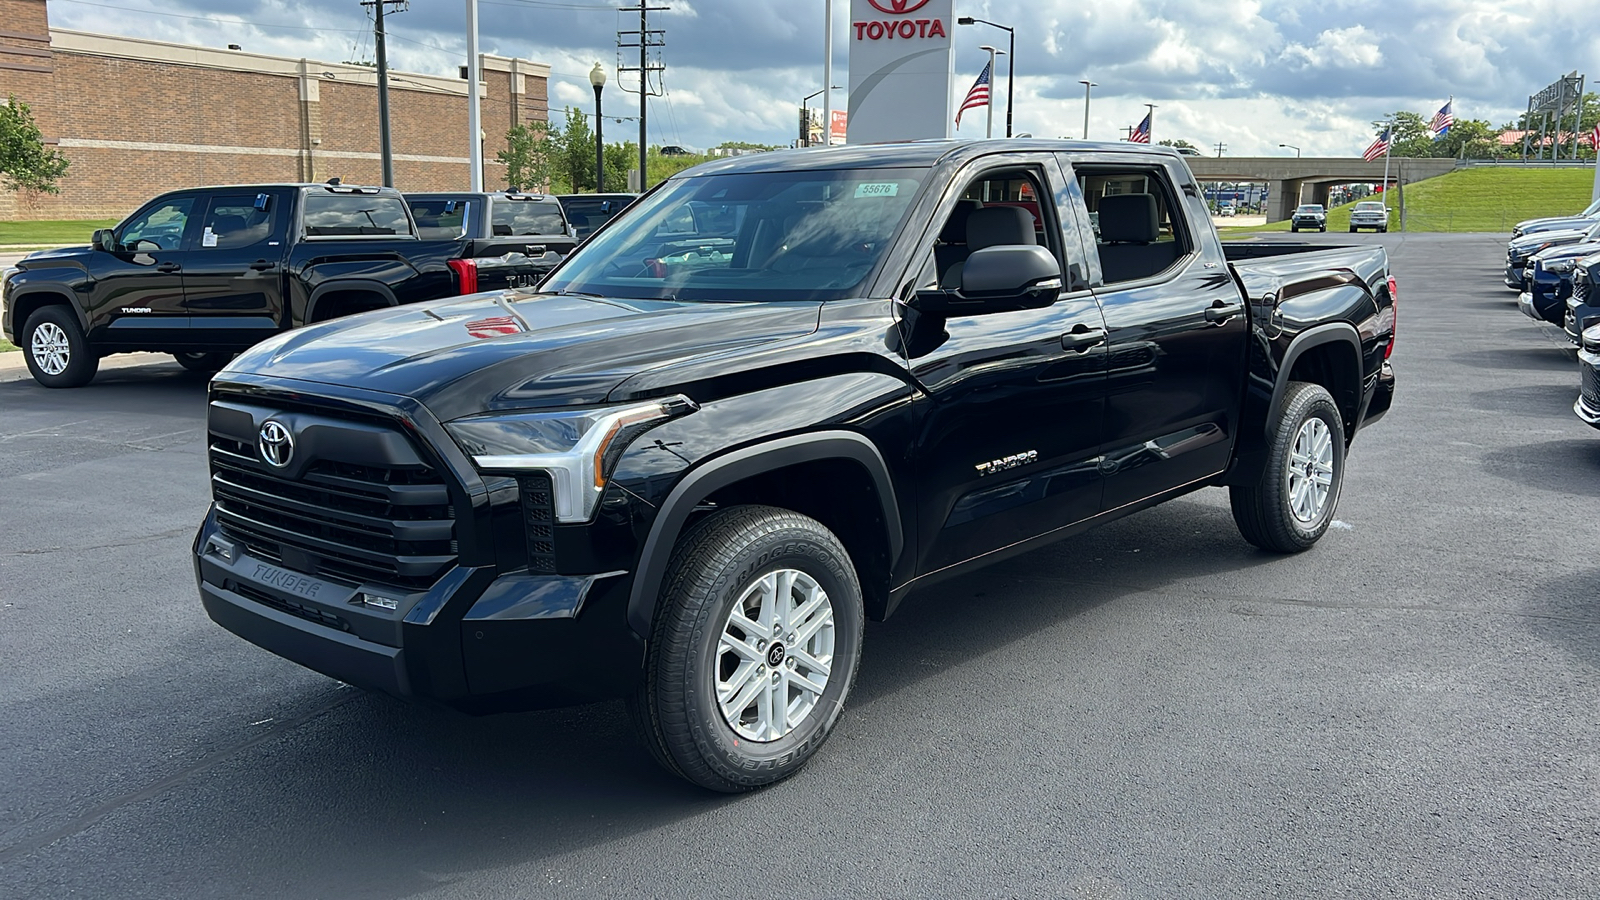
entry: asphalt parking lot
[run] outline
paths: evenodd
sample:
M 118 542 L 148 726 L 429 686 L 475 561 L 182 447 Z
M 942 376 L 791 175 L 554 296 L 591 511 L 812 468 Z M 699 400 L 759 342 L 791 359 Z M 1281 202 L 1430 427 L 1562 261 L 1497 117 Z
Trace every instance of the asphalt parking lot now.
M 1500 280 L 1503 236 L 1301 235 L 1317 242 L 1388 245 L 1400 285 L 1399 390 L 1392 414 L 1356 439 L 1337 525 L 1312 552 L 1290 558 L 1261 554 L 1236 535 L 1223 492 L 1212 489 L 921 594 L 867 633 L 863 669 L 850 707 L 831 741 L 799 776 L 760 793 L 734 798 L 704 794 L 659 771 L 633 737 L 621 704 L 483 719 L 418 708 L 344 687 L 235 639 L 204 617 L 193 586 L 188 544 L 208 502 L 203 436 L 204 381 L 167 362 L 106 370 L 88 389 L 49 392 L 24 379 L 0 380 L 0 897 L 800 897 L 1023 896 L 1035 897 L 1594 896 L 1600 887 L 1600 570 L 1593 543 L 1600 492 L 1600 436 L 1573 417 L 1577 367 L 1554 333 L 1521 316 Z

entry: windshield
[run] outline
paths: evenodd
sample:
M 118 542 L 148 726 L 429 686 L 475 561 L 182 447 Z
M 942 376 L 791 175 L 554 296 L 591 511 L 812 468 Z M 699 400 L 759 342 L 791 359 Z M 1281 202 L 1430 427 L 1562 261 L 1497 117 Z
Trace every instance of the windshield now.
M 1297 208 L 1297 212 L 1323 212 L 1323 207 L 1319 205 L 1303 205 Z
M 583 246 L 542 286 L 545 291 L 567 291 L 630 299 L 670 299 L 690 301 L 799 300 L 836 300 L 854 296 L 881 259 L 912 204 L 927 170 L 898 168 L 711 175 L 674 180 L 628 210 L 627 215 Z
M 1384 209 L 1384 205 L 1380 202 L 1362 202 L 1355 205 L 1355 209 L 1359 211 L 1380 211 Z

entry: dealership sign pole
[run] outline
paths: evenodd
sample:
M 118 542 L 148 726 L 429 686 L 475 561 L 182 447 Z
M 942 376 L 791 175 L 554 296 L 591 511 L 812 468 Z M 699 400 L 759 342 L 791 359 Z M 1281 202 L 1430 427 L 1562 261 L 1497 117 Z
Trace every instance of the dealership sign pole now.
M 951 137 L 954 70 L 952 48 L 953 0 L 852 0 L 848 36 L 850 41 L 849 64 L 848 139 L 851 144 Z

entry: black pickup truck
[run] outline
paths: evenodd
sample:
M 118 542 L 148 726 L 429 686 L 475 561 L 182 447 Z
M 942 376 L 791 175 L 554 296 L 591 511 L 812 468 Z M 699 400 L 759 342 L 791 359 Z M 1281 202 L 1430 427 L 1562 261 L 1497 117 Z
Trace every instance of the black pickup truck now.
M 208 373 L 222 367 L 234 353 L 281 331 L 355 312 L 474 292 L 479 284 L 491 286 L 537 282 L 552 265 L 457 238 L 420 239 L 402 194 L 392 188 L 330 184 L 227 185 L 174 191 L 155 198 L 114 228 L 95 231 L 91 246 L 44 251 L 26 256 L 4 280 L 0 330 L 23 349 L 32 377 L 47 387 L 76 387 L 90 382 L 103 355 L 130 351 L 170 352 L 187 368 Z M 493 250 L 496 258 L 480 260 L 473 255 Z
M 467 243 L 463 257 L 472 260 L 471 269 L 463 268 L 460 289 L 463 294 L 507 288 L 533 287 L 578 245 L 577 229 L 569 221 L 562 204 L 553 196 L 512 190 L 503 192 L 409 192 L 404 195 L 417 225 L 419 236 L 425 240 L 458 240 Z
M 649 750 L 668 769 L 711 790 L 744 791 L 793 774 L 835 726 L 859 667 L 865 619 L 883 619 L 920 588 L 1208 486 L 1227 486 L 1242 536 L 1270 552 L 1303 552 L 1324 536 L 1339 500 L 1351 439 L 1392 405 L 1396 290 L 1383 249 L 1220 243 L 1183 157 L 1159 147 L 1028 140 L 923 142 L 761 154 L 705 164 L 670 178 L 582 245 L 533 292 L 504 292 L 380 311 L 283 335 L 242 355 L 211 381 L 207 430 L 214 503 L 193 544 L 199 594 L 214 621 L 262 647 L 348 683 L 478 713 L 626 696 Z M 715 223 L 711 235 L 683 234 L 684 218 Z

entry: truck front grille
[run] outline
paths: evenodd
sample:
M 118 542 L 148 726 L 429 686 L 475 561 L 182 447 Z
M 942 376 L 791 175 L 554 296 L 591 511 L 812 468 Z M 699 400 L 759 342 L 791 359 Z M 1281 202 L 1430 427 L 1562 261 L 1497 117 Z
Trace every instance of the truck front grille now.
M 221 531 L 245 546 L 253 555 L 298 571 L 355 584 L 377 583 L 415 590 L 430 587 L 458 559 L 454 510 L 444 480 L 427 464 L 385 467 L 321 459 L 309 462 L 295 478 L 272 471 L 260 462 L 253 445 L 212 432 L 209 452 L 213 492 Z
M 1581 395 L 1584 403 L 1593 410 L 1600 410 L 1600 374 L 1595 367 L 1588 365 L 1582 365 Z

